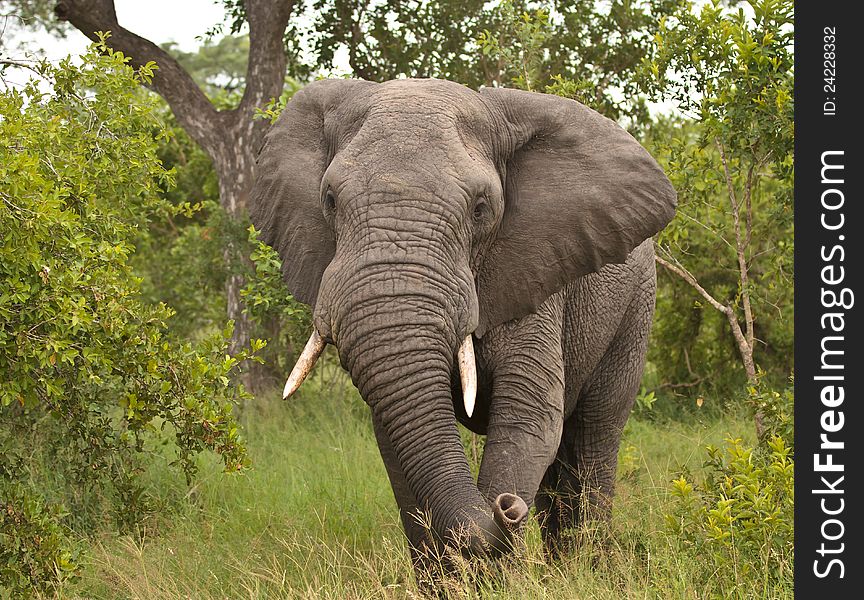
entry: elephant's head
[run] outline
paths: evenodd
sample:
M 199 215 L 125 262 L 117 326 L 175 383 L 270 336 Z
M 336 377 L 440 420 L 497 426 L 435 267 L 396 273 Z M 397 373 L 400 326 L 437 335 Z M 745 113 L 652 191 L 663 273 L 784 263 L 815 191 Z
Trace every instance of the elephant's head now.
M 450 382 L 457 354 L 471 364 L 466 341 L 506 321 L 526 315 L 569 282 L 609 263 L 622 262 L 633 248 L 662 228 L 674 216 L 675 192 L 657 164 L 629 134 L 612 121 L 572 100 L 516 90 L 485 89 L 478 93 L 455 83 L 437 80 L 400 80 L 379 84 L 355 80 L 325 80 L 311 84 L 294 96 L 267 136 L 258 161 L 258 173 L 252 200 L 252 218 L 263 240 L 278 250 L 289 289 L 296 298 L 313 306 L 316 332 L 301 360 L 308 364 L 327 342 L 337 345 L 341 361 L 388 435 L 413 494 L 431 513 L 433 527 L 442 539 L 452 539 L 455 532 L 473 532 L 469 547 L 499 546 L 513 496 L 490 508 L 473 482 L 456 427 Z

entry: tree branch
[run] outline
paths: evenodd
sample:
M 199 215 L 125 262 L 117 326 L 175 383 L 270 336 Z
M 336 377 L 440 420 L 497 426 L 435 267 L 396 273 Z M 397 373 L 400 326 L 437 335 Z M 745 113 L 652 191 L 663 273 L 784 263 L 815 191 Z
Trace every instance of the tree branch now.
M 744 246 L 749 248 L 752 238 L 752 190 L 754 183 L 754 172 L 755 166 L 752 162 L 748 169 L 745 186 L 745 237 Z
M 113 0 L 58 0 L 54 12 L 61 21 L 67 21 L 91 40 L 98 40 L 97 32 L 111 32 L 110 46 L 128 56 L 132 65 L 137 68 L 153 60 L 159 67 L 152 81 L 152 88 L 165 99 L 183 129 L 206 150 L 210 151 L 217 137 L 215 127 L 218 113 L 206 96 L 189 75 L 169 54 L 151 42 L 133 33 L 119 25 Z
M 702 383 L 707 378 L 703 377 L 699 377 L 699 378 L 693 381 L 687 382 L 680 382 L 676 383 L 668 382 L 661 384 L 655 388 L 656 390 L 667 389 L 674 389 L 689 388 L 694 387 Z
M 11 66 L 24 69 L 30 70 L 34 72 L 39 73 L 38 69 L 31 64 L 30 63 L 7 59 L 0 59 L 0 66 Z
M 748 381 L 754 381 L 756 377 L 755 365 L 752 358 L 753 346 L 746 338 L 739 324 L 735 311 L 731 305 L 723 305 L 712 296 L 708 291 L 703 288 L 689 271 L 681 265 L 670 262 L 655 254 L 656 262 L 683 279 L 695 289 L 716 309 L 725 315 L 730 325 L 732 333 L 739 351 Z
M 373 80 L 374 78 L 368 69 L 360 66 L 358 60 L 357 52 L 363 37 L 361 26 L 362 20 L 369 6 L 369 2 L 365 0 L 362 4 L 358 3 L 357 9 L 358 13 L 355 19 L 352 6 L 345 9 L 352 11 L 342 16 L 344 17 L 350 25 L 351 44 L 349 44 L 349 64 L 357 77 L 367 80 Z
M 719 232 L 711 228 L 697 219 L 687 214 L 679 209 L 677 213 L 683 217 L 695 223 L 713 235 L 717 237 L 725 244 L 730 248 L 734 250 L 734 246 Z
M 283 87 L 286 68 L 286 57 L 282 38 L 294 8 L 295 1 L 246 0 L 246 13 L 250 31 L 249 35 L 250 45 L 246 76 L 246 85 L 238 111 L 243 118 L 251 118 L 255 108 L 262 107 L 267 101 L 280 95 Z
M 727 314 L 732 311 L 731 307 L 724 305 L 717 300 L 706 290 L 701 286 L 693 275 L 685 268 L 681 265 L 670 262 L 655 254 L 655 258 L 656 262 L 671 272 L 677 275 L 683 279 L 695 289 L 701 295 L 716 309 L 722 313 Z

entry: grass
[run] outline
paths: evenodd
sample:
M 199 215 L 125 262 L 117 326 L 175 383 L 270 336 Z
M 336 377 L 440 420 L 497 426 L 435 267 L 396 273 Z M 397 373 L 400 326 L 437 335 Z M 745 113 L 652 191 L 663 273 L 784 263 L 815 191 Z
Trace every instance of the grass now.
M 152 491 L 164 508 L 134 536 L 97 535 L 88 541 L 90 547 L 83 580 L 63 591 L 64 598 L 202 599 L 281 598 L 385 599 L 423 597 L 415 584 L 393 497 L 363 402 L 333 373 L 318 373 L 289 406 L 276 399 L 260 400 L 245 409 L 246 435 L 254 469 L 243 475 L 223 475 L 213 457 L 202 459 L 200 477 L 191 490 L 166 468 L 156 468 L 149 474 Z M 529 526 L 525 551 L 493 565 L 496 573 L 470 585 L 472 565 L 444 585 L 452 598 L 703 598 L 712 593 L 692 578 L 698 558 L 685 554 L 665 532 L 664 512 L 669 512 L 669 480 L 685 465 L 698 472 L 707 443 L 719 444 L 728 433 L 748 432 L 753 427 L 747 419 L 728 417 L 689 424 L 670 422 L 661 424 L 630 419 L 619 457 L 619 480 L 610 542 L 600 551 L 590 539 L 576 556 L 550 563 L 544 558 L 536 525 Z

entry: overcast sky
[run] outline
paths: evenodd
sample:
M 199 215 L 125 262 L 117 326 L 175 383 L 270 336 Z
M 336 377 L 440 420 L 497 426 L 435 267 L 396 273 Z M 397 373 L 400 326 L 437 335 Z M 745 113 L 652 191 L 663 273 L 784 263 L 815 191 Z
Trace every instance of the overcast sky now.
M 183 51 L 192 51 L 201 44 L 195 38 L 202 35 L 211 27 L 224 20 L 224 10 L 221 4 L 213 0 L 116 0 L 115 4 L 119 23 L 127 29 L 157 44 L 174 40 Z M 65 39 L 44 33 L 18 35 L 13 38 L 15 42 L 22 41 L 26 43 L 27 49 L 41 54 L 50 60 L 57 60 L 70 54 L 75 55 L 83 53 L 89 41 L 85 36 L 71 27 Z M 9 44 L 8 53 L 14 54 L 14 44 Z

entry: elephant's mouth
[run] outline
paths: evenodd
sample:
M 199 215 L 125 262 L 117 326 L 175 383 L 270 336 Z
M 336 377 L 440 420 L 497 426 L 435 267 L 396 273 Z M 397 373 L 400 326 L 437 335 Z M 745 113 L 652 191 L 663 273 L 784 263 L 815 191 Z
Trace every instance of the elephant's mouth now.
M 283 400 L 288 398 L 297 391 L 309 374 L 326 347 L 327 342 L 316 329 L 312 333 L 286 382 L 283 392 Z M 477 374 L 472 334 L 465 337 L 457 353 L 464 406 L 467 416 L 471 417 L 474 411 L 477 388 Z

